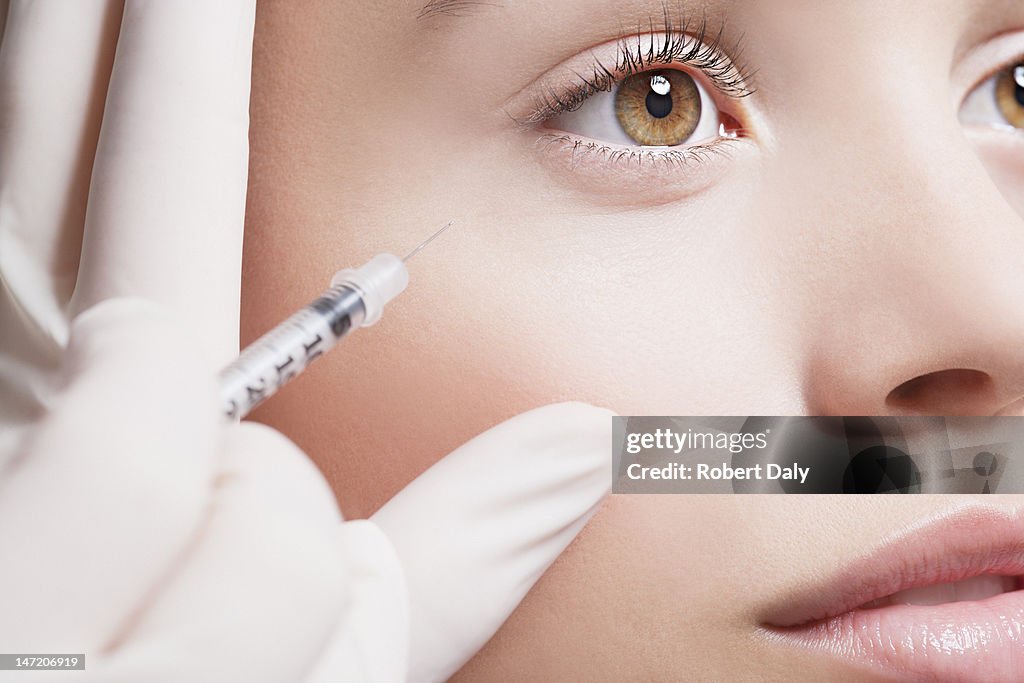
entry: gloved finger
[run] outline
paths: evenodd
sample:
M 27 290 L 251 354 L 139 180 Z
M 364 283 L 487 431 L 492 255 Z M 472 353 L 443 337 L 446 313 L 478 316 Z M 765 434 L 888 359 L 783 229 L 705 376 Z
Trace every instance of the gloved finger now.
M 205 515 L 221 423 L 214 383 L 208 374 L 194 370 L 200 364 L 188 341 L 167 314 L 149 302 L 123 299 L 107 301 L 73 320 L 64 376 L 68 385 L 58 393 L 48 416 L 29 434 L 15 460 L 8 462 L 0 479 L 0 548 L 5 549 L 0 568 L 0 585 L 6 586 L 0 623 L 0 642 L 11 652 L 80 652 L 100 648 L 185 548 Z
M 93 659 L 106 681 L 302 681 L 334 633 L 351 598 L 344 549 L 338 541 L 341 519 L 331 490 L 309 459 L 282 435 L 262 425 L 244 424 L 232 427 L 225 437 L 226 458 L 207 522 L 175 574 L 159 588 L 137 622 L 120 634 L 110 657 Z M 153 662 L 160 662 L 160 670 L 153 670 Z
M 461 667 L 496 631 L 546 569 L 582 529 L 611 487 L 611 412 L 580 403 L 562 403 L 521 414 L 476 437 L 430 468 L 371 517 L 392 541 L 404 568 L 410 597 L 410 679 L 420 681 L 445 680 Z
M 84 0 L 70 4 L 62 0 L 16 0 L 10 7 L 0 59 L 0 154 L 0 232 L 4 240 L 0 255 L 5 284 L 14 290 L 25 311 L 45 313 L 40 318 L 49 321 L 62 312 L 74 286 L 93 151 L 99 131 L 106 83 L 115 48 L 121 4 L 110 0 Z
M 79 276 L 73 303 L 77 311 L 111 296 L 138 295 L 167 305 L 191 326 L 200 346 L 209 351 L 209 367 L 218 369 L 237 356 L 241 247 L 247 171 L 249 86 L 255 0 L 176 0 L 172 2 L 127 0 L 92 178 Z
M 0 314 L 4 360 L 0 365 L 1 414 L 10 412 L 8 405 L 32 403 L 40 389 L 37 369 L 54 369 L 67 338 L 66 307 L 76 279 L 89 178 L 120 14 L 120 3 L 109 0 L 84 0 L 72 3 L 61 0 L 17 0 L 11 4 L 0 52 L 0 195 Z M 8 6 L 4 1 L 0 14 L 6 17 Z

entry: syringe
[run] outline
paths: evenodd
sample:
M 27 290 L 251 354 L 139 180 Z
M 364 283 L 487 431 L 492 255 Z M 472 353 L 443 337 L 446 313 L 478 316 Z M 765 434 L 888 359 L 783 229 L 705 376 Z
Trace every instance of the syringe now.
M 391 254 L 379 254 L 359 268 L 339 271 L 332 279 L 330 288 L 310 304 L 290 317 L 247 347 L 234 362 L 222 370 L 219 376 L 224 412 L 228 420 L 238 420 L 305 370 L 311 362 L 331 349 L 353 329 L 373 325 L 381 316 L 384 306 L 405 289 L 408 283 L 408 272 L 404 263 L 451 226 L 449 222 L 401 259 Z

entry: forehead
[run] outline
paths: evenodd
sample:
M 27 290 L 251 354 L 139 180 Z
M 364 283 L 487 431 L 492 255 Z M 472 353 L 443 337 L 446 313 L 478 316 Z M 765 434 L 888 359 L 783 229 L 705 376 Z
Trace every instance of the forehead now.
M 481 35 L 501 39 L 490 42 L 496 49 L 508 44 L 532 44 L 555 41 L 580 48 L 650 27 L 657 29 L 667 18 L 675 24 L 697 25 L 706 20 L 715 29 L 725 23 L 731 32 L 742 34 L 747 41 L 772 43 L 779 47 L 810 45 L 818 49 L 837 48 L 835 36 L 883 42 L 896 35 L 914 34 L 939 38 L 956 37 L 957 48 L 983 39 L 1013 22 L 1024 22 L 1024 3 L 1019 0 L 787 0 L 471 0 L 380 0 L 371 4 L 360 0 L 320 0 L 311 13 L 331 16 L 321 25 L 369 49 L 371 39 L 378 50 L 396 50 L 403 46 L 457 49 L 460 43 Z M 405 56 L 422 58 L 422 54 L 400 49 Z M 381 42 L 382 34 L 392 38 Z

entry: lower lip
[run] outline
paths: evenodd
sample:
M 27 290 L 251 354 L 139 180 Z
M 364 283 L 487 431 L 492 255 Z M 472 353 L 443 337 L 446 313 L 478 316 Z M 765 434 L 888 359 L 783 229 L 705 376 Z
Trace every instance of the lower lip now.
M 813 649 L 828 651 L 859 664 L 865 664 L 905 680 L 950 680 L 985 683 L 1020 682 L 1024 676 L 1024 591 L 1017 590 L 980 601 L 956 602 L 930 606 L 892 605 L 875 609 L 855 610 L 819 623 L 775 631 L 785 639 Z

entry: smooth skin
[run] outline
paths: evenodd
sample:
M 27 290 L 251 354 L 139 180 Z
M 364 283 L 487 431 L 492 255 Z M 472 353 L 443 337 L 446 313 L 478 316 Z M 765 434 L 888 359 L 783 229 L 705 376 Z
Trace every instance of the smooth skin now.
M 1012 0 L 714 1 L 679 6 L 726 22 L 730 35 L 744 34 L 743 64 L 755 71 L 756 92 L 736 106 L 748 135 L 727 155 L 700 165 L 638 169 L 591 160 L 577 165 L 537 143 L 544 131 L 513 120 L 543 75 L 663 13 L 659 2 L 457 3 L 454 12 L 417 19 L 418 2 L 357 3 L 321 0 L 302 5 L 262 0 L 257 15 L 242 317 L 243 342 L 252 340 L 318 292 L 334 271 L 383 251 L 403 252 L 451 218 L 457 225 L 411 264 L 411 284 L 377 327 L 362 332 L 254 415 L 293 438 L 325 472 L 349 517 L 367 515 L 452 447 L 513 414 L 557 400 L 580 399 L 627 415 L 982 414 L 1010 411 L 1024 394 L 1024 133 L 960 122 L 957 111 L 971 89 L 1024 50 L 1024 6 Z M 613 497 L 482 653 L 463 670 L 464 680 L 506 680 L 509 670 L 526 680 L 815 680 L 872 675 L 820 656 L 767 644 L 758 633 L 765 606 L 868 548 L 890 533 L 970 501 L 950 498 Z M 1013 507 L 1014 499 L 985 499 L 984 506 Z

